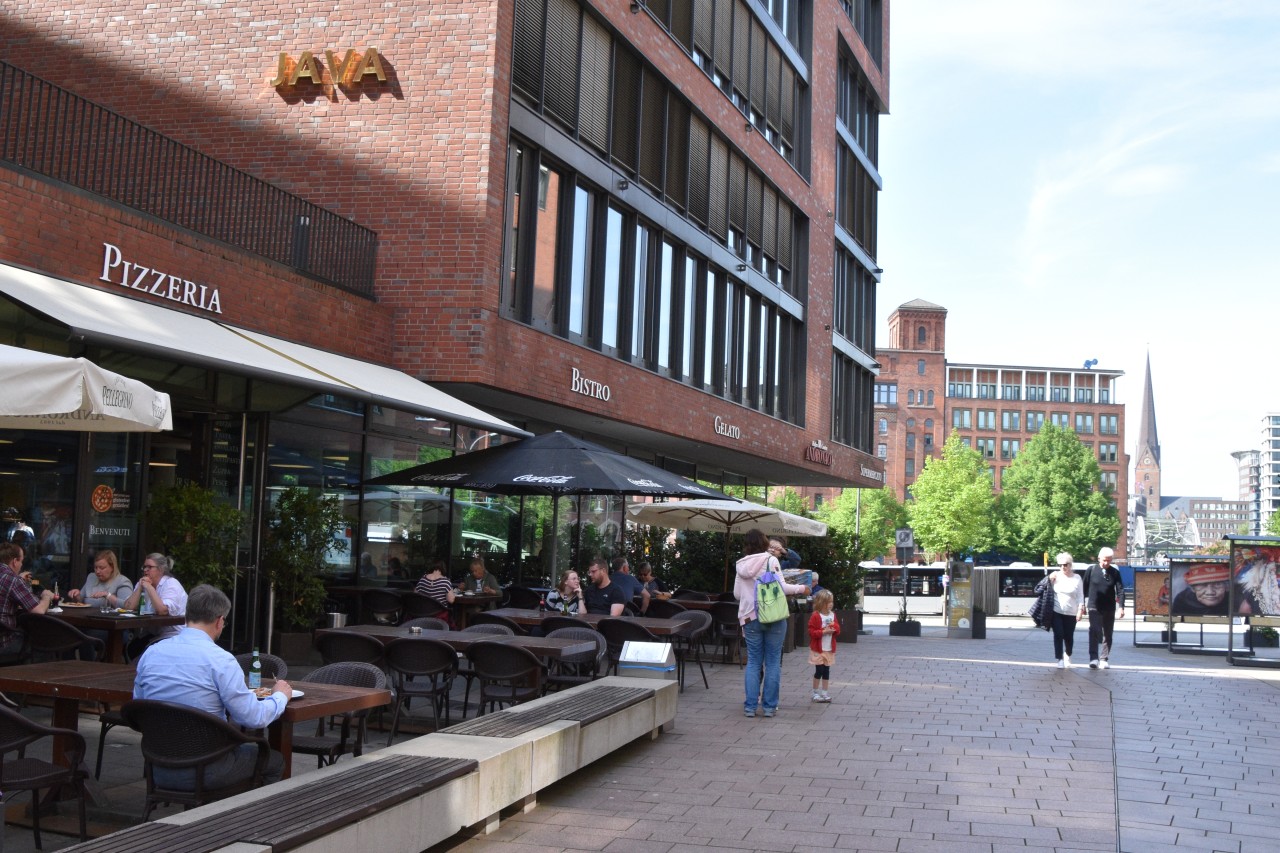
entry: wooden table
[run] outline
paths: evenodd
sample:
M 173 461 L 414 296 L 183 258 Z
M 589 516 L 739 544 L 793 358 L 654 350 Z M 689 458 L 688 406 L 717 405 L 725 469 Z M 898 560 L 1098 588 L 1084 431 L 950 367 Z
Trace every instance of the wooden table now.
M 53 698 L 53 726 L 78 730 L 79 708 L 82 699 L 117 705 L 133 699 L 135 667 L 101 662 L 65 660 L 0 668 L 0 691 Z M 284 712 L 268 729 L 268 741 L 284 756 L 284 777 L 291 776 L 292 741 L 295 724 L 338 714 L 386 705 L 392 700 L 389 690 L 290 681 L 291 685 L 304 692 L 304 697 L 290 700 Z M 67 756 L 55 746 L 54 760 L 65 765 Z
M 624 616 L 618 617 L 646 628 L 655 635 L 664 636 L 688 633 L 691 624 L 683 620 Z M 490 612 L 494 615 L 505 617 L 523 626 L 538 627 L 546 618 L 563 614 L 557 612 L 536 610 L 509 608 L 501 608 Z M 580 614 L 570 616 L 585 622 L 594 627 L 603 619 L 608 617 L 598 614 Z
M 130 616 L 113 611 L 103 612 L 95 607 L 74 607 L 64 603 L 60 612 L 52 612 L 48 615 L 63 619 L 81 631 L 97 630 L 107 632 L 105 660 L 110 663 L 119 664 L 124 662 L 124 650 L 123 637 L 126 632 L 160 628 L 185 624 L 185 615 L 165 615 Z
M 341 631 L 360 633 L 376 638 L 385 646 L 395 639 L 416 638 L 440 640 L 448 644 L 457 652 L 465 652 L 466 648 L 477 642 L 486 641 L 498 642 L 527 649 L 538 657 L 557 659 L 578 654 L 593 653 L 597 645 L 592 641 L 555 638 L 520 636 L 507 636 L 439 630 L 424 630 L 418 634 L 411 634 L 408 628 L 400 626 L 378 625 L 358 625 L 340 629 L 322 629 L 316 631 L 317 637 L 326 633 Z
M 466 594 L 462 592 L 457 592 L 452 606 L 457 617 L 454 621 L 460 629 L 467 627 L 469 616 L 472 612 L 486 609 L 491 605 L 500 603 L 502 594 L 482 593 Z

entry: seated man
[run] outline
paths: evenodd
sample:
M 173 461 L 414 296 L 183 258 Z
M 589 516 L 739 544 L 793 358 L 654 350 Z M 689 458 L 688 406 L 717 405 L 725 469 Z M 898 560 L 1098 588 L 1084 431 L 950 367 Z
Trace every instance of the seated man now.
M 249 729 L 264 728 L 279 717 L 284 711 L 293 690 L 285 680 L 276 680 L 273 694 L 261 700 L 247 687 L 244 672 L 232 654 L 215 643 L 224 628 L 231 605 L 229 599 L 218 589 L 203 583 L 191 591 L 186 604 L 186 624 L 175 637 L 155 643 L 147 648 L 138 663 L 133 695 L 135 699 L 167 701 L 199 709 Z M 257 755 L 257 745 L 247 744 L 205 769 L 205 784 L 207 788 L 221 787 L 248 778 L 252 774 Z M 175 771 L 156 768 L 156 783 L 168 786 L 194 788 L 195 773 L 191 770 Z M 279 781 L 283 773 L 283 757 L 272 750 L 264 774 L 264 783 Z
M 617 617 L 622 616 L 629 599 L 617 586 L 611 583 L 607 561 L 603 558 L 599 557 L 592 560 L 588 570 L 589 583 L 582 590 L 586 613 Z
M 615 557 L 612 563 L 611 583 L 619 587 L 625 596 L 628 602 L 634 604 L 637 598 L 642 599 L 638 605 L 641 613 L 646 612 L 650 599 L 650 593 L 639 580 L 631 574 L 631 571 L 627 557 Z

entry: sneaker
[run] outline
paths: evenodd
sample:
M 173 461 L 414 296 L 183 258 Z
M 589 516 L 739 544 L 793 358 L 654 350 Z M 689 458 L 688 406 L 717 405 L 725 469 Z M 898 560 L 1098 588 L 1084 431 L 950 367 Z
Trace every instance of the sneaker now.
M 1065 660 L 1060 658 L 1056 662 L 1056 668 L 1062 669 L 1066 667 Z
M 1088 666 L 1092 669 L 1099 669 L 1099 660 L 1095 659 L 1091 659 Z
M 776 713 L 776 709 L 764 709 L 763 714 L 764 718 L 770 718 L 774 717 Z
M 831 697 L 827 691 L 821 691 L 821 701 L 824 703 L 831 703 Z
M 1106 659 L 1102 659 L 1099 664 L 1102 669 L 1110 669 L 1109 661 Z
M 1071 665 L 1070 655 L 1064 653 L 1062 660 L 1065 668 L 1069 668 Z
M 814 691 L 812 695 L 811 701 L 814 703 L 819 703 L 823 701 L 822 693 L 818 691 Z
M 746 718 L 756 718 L 756 709 L 744 709 L 744 713 Z

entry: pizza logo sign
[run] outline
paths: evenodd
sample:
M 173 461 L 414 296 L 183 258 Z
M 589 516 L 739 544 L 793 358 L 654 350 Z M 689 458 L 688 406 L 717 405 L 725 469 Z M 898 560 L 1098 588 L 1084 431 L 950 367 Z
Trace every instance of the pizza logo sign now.
M 114 498 L 114 493 L 112 487 L 105 485 L 99 485 L 92 490 L 90 501 L 92 507 L 96 512 L 103 513 L 112 509 Z

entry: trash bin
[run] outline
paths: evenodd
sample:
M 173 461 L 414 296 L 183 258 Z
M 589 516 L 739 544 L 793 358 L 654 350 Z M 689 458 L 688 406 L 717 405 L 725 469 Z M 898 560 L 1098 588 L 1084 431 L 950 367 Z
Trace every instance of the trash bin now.
M 332 629 L 339 629 L 347 627 L 348 618 L 348 614 L 340 612 L 330 612 L 325 614 L 326 618 L 326 627 Z
M 974 609 L 972 614 L 971 631 L 971 639 L 986 639 L 986 614 L 984 610 L 978 609 Z

